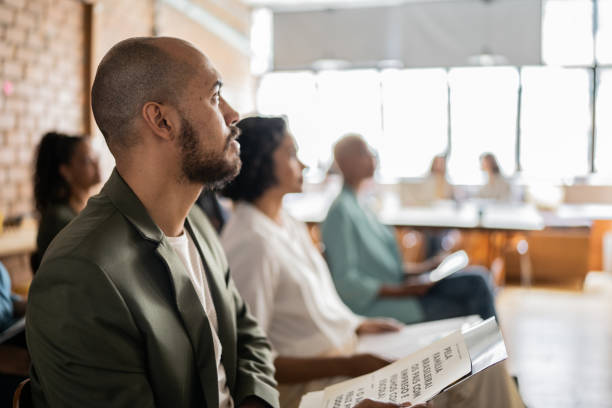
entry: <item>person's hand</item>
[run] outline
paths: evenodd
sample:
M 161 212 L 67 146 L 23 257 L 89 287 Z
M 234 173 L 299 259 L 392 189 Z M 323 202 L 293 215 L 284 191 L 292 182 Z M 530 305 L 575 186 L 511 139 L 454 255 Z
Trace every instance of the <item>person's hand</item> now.
M 400 330 L 403 326 L 403 324 L 393 319 L 367 319 L 358 326 L 356 330 L 356 334 L 360 335 L 369 334 L 376 334 L 388 332 L 396 332 Z
M 352 408 L 398 408 L 403 407 L 422 408 L 426 408 L 428 405 L 422 404 L 412 406 L 409 402 L 398 404 L 390 402 L 384 402 L 368 399 L 364 399 Z
M 346 358 L 345 375 L 349 377 L 357 377 L 377 370 L 386 366 L 392 362 L 392 361 L 383 358 L 369 353 L 363 354 L 356 354 Z

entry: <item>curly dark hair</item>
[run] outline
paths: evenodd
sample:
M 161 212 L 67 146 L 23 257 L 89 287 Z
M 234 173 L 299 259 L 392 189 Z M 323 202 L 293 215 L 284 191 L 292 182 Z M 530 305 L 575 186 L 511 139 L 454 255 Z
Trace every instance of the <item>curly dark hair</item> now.
M 252 202 L 258 198 L 269 188 L 276 184 L 275 169 L 273 154 L 286 136 L 287 128 L 287 121 L 282 117 L 265 117 L 258 116 L 246 118 L 237 123 L 237 127 L 242 131 L 237 140 L 240 142 L 241 148 L 240 155 L 242 163 L 242 167 L 238 176 L 223 189 L 222 194 L 230 198 L 234 201 L 241 201 Z
M 85 140 L 82 136 L 71 136 L 55 132 L 50 132 L 44 135 L 36 150 L 34 178 L 34 197 L 37 210 L 41 213 L 51 205 L 68 202 L 70 195 L 70 187 L 68 183 L 60 173 L 60 166 L 70 162 L 78 145 Z

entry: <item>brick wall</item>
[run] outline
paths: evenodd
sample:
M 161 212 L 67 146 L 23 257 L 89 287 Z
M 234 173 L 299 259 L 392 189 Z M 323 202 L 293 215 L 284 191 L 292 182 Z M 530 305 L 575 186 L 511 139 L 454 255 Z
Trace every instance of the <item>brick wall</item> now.
M 0 84 L 3 88 L 0 93 L 0 211 L 8 217 L 32 212 L 32 165 L 34 150 L 43 133 L 52 129 L 79 134 L 85 129 L 84 106 L 85 100 L 84 83 L 85 53 L 83 21 L 84 6 L 79 2 L 72 0 L 0 0 Z
M 253 85 L 249 70 L 249 56 L 195 21 L 181 13 L 163 1 L 149 0 L 99 0 L 88 6 L 77 0 L 0 0 L 0 88 L 7 84 L 10 92 L 0 92 L 0 210 L 6 217 L 32 213 L 34 209 L 31 184 L 34 151 L 42 135 L 51 129 L 71 133 L 80 133 L 91 130 L 94 142 L 100 152 L 104 178 L 110 173 L 114 163 L 95 125 L 89 107 L 89 87 L 99 61 L 111 46 L 124 38 L 154 34 L 177 36 L 192 42 L 208 55 L 225 78 L 225 97 L 241 112 L 251 111 L 253 104 Z M 190 0 L 196 5 L 224 24 L 247 38 L 249 33 L 249 8 L 237 0 Z

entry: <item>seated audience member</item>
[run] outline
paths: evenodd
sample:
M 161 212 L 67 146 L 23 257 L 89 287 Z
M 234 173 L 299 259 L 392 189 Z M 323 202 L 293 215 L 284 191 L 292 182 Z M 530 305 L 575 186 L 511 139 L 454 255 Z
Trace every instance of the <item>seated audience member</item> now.
M 25 313 L 26 302 L 20 297 L 12 293 L 11 280 L 10 276 L 4 265 L 0 262 L 0 333 L 6 329 L 19 318 L 22 317 Z
M 342 302 L 335 289 L 326 263 L 312 242 L 305 225 L 288 215 L 282 208 L 283 195 L 302 191 L 303 165 L 296 156 L 296 147 L 284 119 L 271 117 L 250 117 L 239 122 L 242 166 L 240 174 L 226 188 L 224 193 L 235 201 L 235 210 L 224 230 L 221 238 L 236 285 L 239 291 L 266 332 L 276 354 L 275 364 L 282 408 L 295 408 L 304 393 L 324 388 L 345 378 L 367 373 L 387 364 L 385 360 L 371 354 L 354 354 L 358 335 L 384 332 L 397 329 L 397 324 L 392 321 L 366 319 L 351 312 Z M 510 401 L 520 401 L 515 387 L 502 367 L 490 369 L 485 376 L 478 376 L 460 387 L 436 407 L 489 406 L 496 400 L 496 407 L 516 407 Z M 477 401 L 491 403 L 478 406 Z
M 53 239 L 85 206 L 92 187 L 100 183 L 100 173 L 97 159 L 94 155 L 89 141 L 83 137 L 50 132 L 44 135 L 37 149 L 35 164 L 34 185 L 34 195 L 36 207 L 40 215 L 40 221 L 37 239 L 37 249 L 32 258 L 32 269 L 35 273 L 48 246 Z
M 442 155 L 439 155 L 434 157 L 431 164 L 430 171 L 423 183 L 423 197 L 426 201 L 431 202 L 439 200 L 452 200 L 454 197 L 454 190 L 452 185 L 448 182 L 446 168 L 446 156 Z
M 3 340 L 0 343 L 0 406 L 10 406 L 13 393 L 19 383 L 27 377 L 29 359 L 26 347 L 25 334 L 23 329 L 16 330 L 19 326 L 14 325 L 25 313 L 26 303 L 24 299 L 11 293 L 11 279 L 9 273 L 2 263 L 0 263 L 0 336 Z M 6 331 L 10 329 L 11 335 Z
M 423 182 L 422 189 L 423 198 L 425 202 L 430 203 L 440 200 L 450 200 L 454 199 L 454 188 L 448 181 L 447 176 L 446 159 L 446 155 L 436 155 L 432 161 L 429 174 Z M 454 248 L 460 240 L 460 233 L 456 230 L 437 230 L 435 231 L 427 231 L 424 233 L 425 239 L 425 258 L 428 259 L 440 254 L 441 252 L 448 251 Z
M 484 153 L 480 158 L 482 172 L 485 172 L 486 182 L 480 189 L 478 194 L 479 198 L 501 201 L 509 201 L 511 198 L 511 186 L 510 184 L 501 173 L 499 165 L 495 156 L 491 153 Z
M 141 407 L 278 408 L 278 397 L 269 342 L 246 307 L 229 275 L 228 264 L 215 232 L 195 202 L 203 189 L 222 185 L 237 174 L 241 165 L 236 141 L 238 115 L 221 95 L 222 79 L 210 60 L 194 46 L 182 40 L 165 37 L 125 39 L 111 48 L 99 64 L 91 91 L 93 114 L 117 165 L 103 189 L 51 243 L 30 288 L 26 325 L 27 339 L 32 361 L 30 373 L 33 407 Z
M 389 228 L 381 224 L 374 214 L 360 204 L 357 196 L 361 183 L 373 177 L 376 163 L 366 143 L 358 135 L 350 135 L 340 140 L 335 147 L 335 159 L 344 176 L 344 187 L 330 208 L 321 230 L 327 259 L 337 291 L 344 302 L 356 313 L 366 316 L 381 316 L 392 317 L 405 323 L 413 323 L 476 314 L 485 319 L 495 315 L 492 280 L 484 268 L 472 267 L 444 279 L 434 285 L 414 285 L 405 280 L 410 274 L 434 268 L 441 258 L 428 260 L 417 266 L 404 264 L 394 235 Z

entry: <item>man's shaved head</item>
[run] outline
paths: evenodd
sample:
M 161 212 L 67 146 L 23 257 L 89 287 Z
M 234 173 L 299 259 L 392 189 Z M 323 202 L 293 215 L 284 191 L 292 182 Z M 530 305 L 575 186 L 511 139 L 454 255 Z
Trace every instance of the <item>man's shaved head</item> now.
M 94 117 L 111 150 L 115 153 L 138 142 L 137 138 L 130 129 L 134 121 L 147 101 L 163 104 L 169 104 L 180 110 L 180 98 L 195 70 L 194 59 L 189 57 L 189 52 L 200 53 L 192 45 L 180 39 L 141 37 L 124 40 L 112 47 L 102 60 L 98 68 L 92 89 L 92 106 Z
M 335 161 L 344 177 L 346 182 L 353 183 L 358 183 L 367 178 L 372 177 L 376 166 L 374 157 L 367 144 L 364 140 L 361 135 L 355 134 L 348 134 L 341 138 L 334 147 L 334 155 Z
M 343 162 L 347 159 L 349 159 L 354 156 L 355 152 L 365 146 L 366 144 L 361 135 L 357 134 L 347 134 L 338 141 L 334 147 L 334 157 L 337 162 Z

